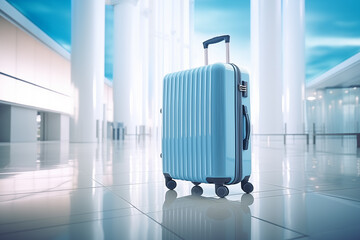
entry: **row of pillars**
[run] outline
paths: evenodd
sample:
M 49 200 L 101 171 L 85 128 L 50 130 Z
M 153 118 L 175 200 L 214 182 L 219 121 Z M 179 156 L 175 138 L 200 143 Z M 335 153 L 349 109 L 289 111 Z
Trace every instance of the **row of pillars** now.
M 73 95 L 74 101 L 74 109 L 70 124 L 70 141 L 75 142 L 94 142 L 102 139 L 95 136 L 102 136 L 102 132 L 107 130 L 95 123 L 106 121 L 106 115 L 103 111 L 104 66 L 105 30 L 105 0 L 73 0 L 71 8 L 72 10 L 71 25 L 72 23 L 71 38 L 72 47 L 71 52 L 71 75 L 74 91 Z M 114 53 L 114 79 L 113 83 L 114 117 L 114 122 L 126 122 L 132 127 L 133 122 L 128 119 L 132 112 L 131 105 L 129 102 L 131 92 L 129 88 L 133 80 L 132 73 L 138 71 L 134 68 L 138 51 L 131 41 L 135 38 L 139 40 L 139 36 L 134 36 L 134 32 L 131 23 L 135 21 L 136 15 L 135 9 L 136 1 L 116 1 L 114 7 Z
M 288 122 L 290 132 L 298 132 L 303 119 L 304 69 L 305 62 L 304 55 L 304 0 L 295 1 L 289 0 L 251 0 L 251 29 L 252 73 L 253 91 L 252 96 L 256 99 L 254 106 L 258 111 L 253 111 L 255 122 L 255 131 L 261 133 L 274 132 L 281 132 L 282 122 Z M 73 0 L 72 5 L 72 32 L 71 75 L 74 91 L 74 110 L 70 125 L 70 140 L 74 142 L 96 142 L 96 120 L 104 121 L 102 110 L 104 75 L 104 46 L 105 20 L 105 0 Z M 136 21 L 133 1 L 117 1 L 114 12 L 115 52 L 122 52 L 114 55 L 114 78 L 126 79 L 127 81 L 114 81 L 114 121 L 134 124 L 129 116 L 134 109 L 125 99 L 130 99 L 130 91 L 118 91 L 127 87 L 130 75 L 134 72 L 139 51 L 135 46 L 129 43 L 132 39 L 140 37 L 135 35 L 130 23 Z M 284 107 L 284 116 L 281 112 Z
M 184 24 L 188 22 L 190 30 L 193 22 L 192 10 L 195 0 L 177 1 L 160 0 L 156 1 L 122 0 L 107 0 L 106 4 L 112 4 L 114 11 L 114 67 L 112 88 L 113 92 L 113 122 L 123 122 L 131 134 L 136 134 L 135 130 L 137 125 L 143 125 L 147 122 L 160 126 L 162 120 L 153 113 L 161 107 L 161 83 L 161 79 L 165 71 L 183 70 L 178 68 L 182 68 L 186 58 L 190 58 L 188 43 L 191 39 L 191 34 L 185 32 L 187 28 Z M 74 107 L 70 127 L 70 142 L 96 142 L 96 121 L 102 122 L 107 121 L 101 110 L 103 98 L 104 70 L 105 0 L 73 0 L 71 8 L 72 12 L 71 48 L 71 75 L 73 86 Z M 186 15 L 190 19 L 183 19 Z
M 74 101 L 74 109 L 70 124 L 70 141 L 75 142 L 94 142 L 102 139 L 96 137 L 104 135 L 101 133 L 106 130 L 103 126 L 96 123 L 106 121 L 106 115 L 103 111 L 104 66 L 105 30 L 105 0 L 74 0 L 72 3 L 72 25 L 71 40 L 72 44 L 71 55 L 71 75 L 74 91 L 73 95 Z M 114 122 L 127 122 L 132 130 L 133 122 L 129 117 L 133 111 L 129 102 L 131 91 L 130 86 L 132 82 L 132 73 L 137 71 L 134 67 L 140 51 L 131 43 L 132 39 L 139 39 L 139 36 L 135 36 L 131 25 L 136 17 L 135 5 L 136 1 L 117 1 L 114 6 L 114 53 L 114 79 L 113 83 L 114 111 Z

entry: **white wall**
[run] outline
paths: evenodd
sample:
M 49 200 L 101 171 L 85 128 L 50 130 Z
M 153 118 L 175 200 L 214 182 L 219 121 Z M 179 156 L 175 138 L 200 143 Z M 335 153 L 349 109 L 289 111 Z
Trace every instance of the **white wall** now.
M 44 133 L 44 139 L 47 140 L 53 141 L 54 140 L 59 140 L 60 138 L 60 114 L 54 113 L 47 113 L 43 115 L 45 116 L 44 117 L 43 121 L 45 121 L 44 128 L 45 126 Z
M 70 79 L 70 62 L 30 35 L 12 24 L 0 16 L 0 72 L 7 74 L 25 81 L 21 81 L 0 74 L 0 101 L 10 102 L 43 109 L 47 109 L 64 113 L 69 114 L 71 109 L 71 101 L 70 92 L 71 88 Z
M 15 106 L 11 106 L 11 124 L 10 142 L 33 142 L 37 140 L 37 124 L 36 119 L 37 115 L 37 111 L 33 109 L 24 108 Z
M 9 142 L 10 140 L 10 127 L 11 113 L 11 109 L 9 105 L 0 104 L 0 142 Z
M 36 141 L 37 133 L 37 123 L 36 121 L 37 111 L 33 109 L 23 108 L 22 107 L 0 104 L 0 142 L 31 142 Z
M 313 100 L 307 100 L 306 104 L 307 116 L 307 132 L 313 132 L 313 124 L 315 124 L 316 132 L 325 133 L 360 133 L 360 105 L 359 101 L 360 95 L 360 87 L 352 87 L 350 88 L 328 88 L 320 90 L 307 90 L 307 97 L 313 97 Z
M 12 23 L 0 16 L 0 73 L 0 92 L 0 101 L 7 104 L 27 107 L 45 112 L 50 112 L 59 114 L 60 120 L 58 127 L 62 129 L 56 139 L 65 140 L 69 139 L 69 127 L 68 118 L 72 114 L 73 106 L 73 101 L 70 68 L 70 61 L 39 40 Z M 103 95 L 103 103 L 107 107 L 105 109 L 107 121 L 113 121 L 113 92 L 111 84 L 104 84 Z M 1 107 L 0 114 L 4 113 Z M 0 134 L 0 137 L 5 134 Z M 17 80 L 13 78 L 22 79 Z M 2 123 L 1 116 L 0 123 Z
M 61 114 L 60 119 L 60 130 L 61 128 L 60 135 L 60 141 L 68 141 L 69 139 L 69 133 L 70 119 L 68 115 L 65 115 Z
M 69 117 L 70 116 L 57 113 L 45 113 L 44 117 L 45 125 L 44 123 L 45 129 L 44 128 L 45 133 L 44 140 L 53 141 L 68 141 L 69 139 Z

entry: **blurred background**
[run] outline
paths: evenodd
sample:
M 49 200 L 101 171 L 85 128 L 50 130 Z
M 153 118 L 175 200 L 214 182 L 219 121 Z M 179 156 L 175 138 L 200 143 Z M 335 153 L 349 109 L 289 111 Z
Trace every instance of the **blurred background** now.
M 141 135 L 161 137 L 162 78 L 168 73 L 198 67 L 204 65 L 202 41 L 217 35 L 230 34 L 230 60 L 250 73 L 252 113 L 252 133 L 270 135 L 274 134 L 337 133 L 360 133 L 360 108 L 359 104 L 360 86 L 360 3 L 349 0 L 340 1 L 330 0 L 325 3 L 321 0 L 301 1 L 278 1 L 244 0 L 240 1 L 192 0 L 109 0 L 103 1 L 57 0 L 0 0 L 0 124 L 0 142 L 11 142 L 57 140 L 75 142 L 92 142 Z M 209 47 L 209 63 L 225 62 L 225 45 L 219 44 Z
M 231 239 L 359 239 L 360 203 L 360 1 L 348 0 L 86 0 L 0 0 L 0 239 L 116 239 Z M 204 65 L 203 41 L 222 34 L 230 34 L 230 61 L 249 73 L 251 112 L 251 182 L 255 188 L 251 194 L 245 194 L 239 185 L 229 185 L 230 194 L 224 199 L 218 199 L 213 184 L 201 184 L 203 196 L 192 195 L 193 182 L 177 180 L 176 190 L 169 190 L 165 187 L 161 154 L 163 79 L 166 74 Z M 225 62 L 225 43 L 209 46 L 209 63 Z M 190 151 L 199 156 L 200 152 L 192 147 Z M 232 163 L 231 153 L 225 160 Z

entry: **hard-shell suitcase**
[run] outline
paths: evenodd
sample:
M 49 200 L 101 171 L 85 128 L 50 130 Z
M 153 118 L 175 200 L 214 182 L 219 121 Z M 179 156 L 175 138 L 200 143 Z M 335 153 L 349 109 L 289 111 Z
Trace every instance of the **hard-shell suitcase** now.
M 162 113 L 163 117 L 162 140 L 162 150 L 163 170 L 166 186 L 170 189 L 176 188 L 176 182 L 172 179 L 178 179 L 190 181 L 197 185 L 201 183 L 215 183 L 215 193 L 220 197 L 228 196 L 229 190 L 225 185 L 240 183 L 242 188 L 246 193 L 252 192 L 253 187 L 249 180 L 251 168 L 250 119 L 249 75 L 234 64 L 229 63 L 229 35 L 224 35 L 207 40 L 203 43 L 205 54 L 205 66 L 197 68 L 169 74 L 164 77 L 163 86 L 163 104 Z M 208 45 L 219 42 L 225 40 L 226 48 L 226 63 L 219 63 L 207 65 L 207 55 Z

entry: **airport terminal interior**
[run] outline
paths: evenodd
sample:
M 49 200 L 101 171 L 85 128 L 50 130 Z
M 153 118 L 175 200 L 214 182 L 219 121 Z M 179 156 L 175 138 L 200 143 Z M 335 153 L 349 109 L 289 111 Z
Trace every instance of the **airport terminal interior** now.
M 360 239 L 360 32 L 360 3 L 350 0 L 337 1 L 307 0 L 248 0 L 242 1 L 188 0 L 33 0 L 0 0 L 0 239 L 256 239 Z M 230 194 L 222 198 L 216 193 L 214 184 L 205 183 L 195 186 L 192 182 L 174 178 L 177 184 L 174 190 L 167 189 L 164 176 L 163 122 L 165 98 L 163 80 L 166 74 L 204 66 L 203 41 L 224 34 L 230 34 L 230 62 L 239 66 L 242 73 L 249 74 L 248 84 L 250 123 L 250 140 L 252 192 L 245 193 L 240 184 L 227 185 Z M 225 61 L 226 44 L 222 42 L 208 48 L 209 64 Z M 180 147 L 174 151 L 181 155 Z

